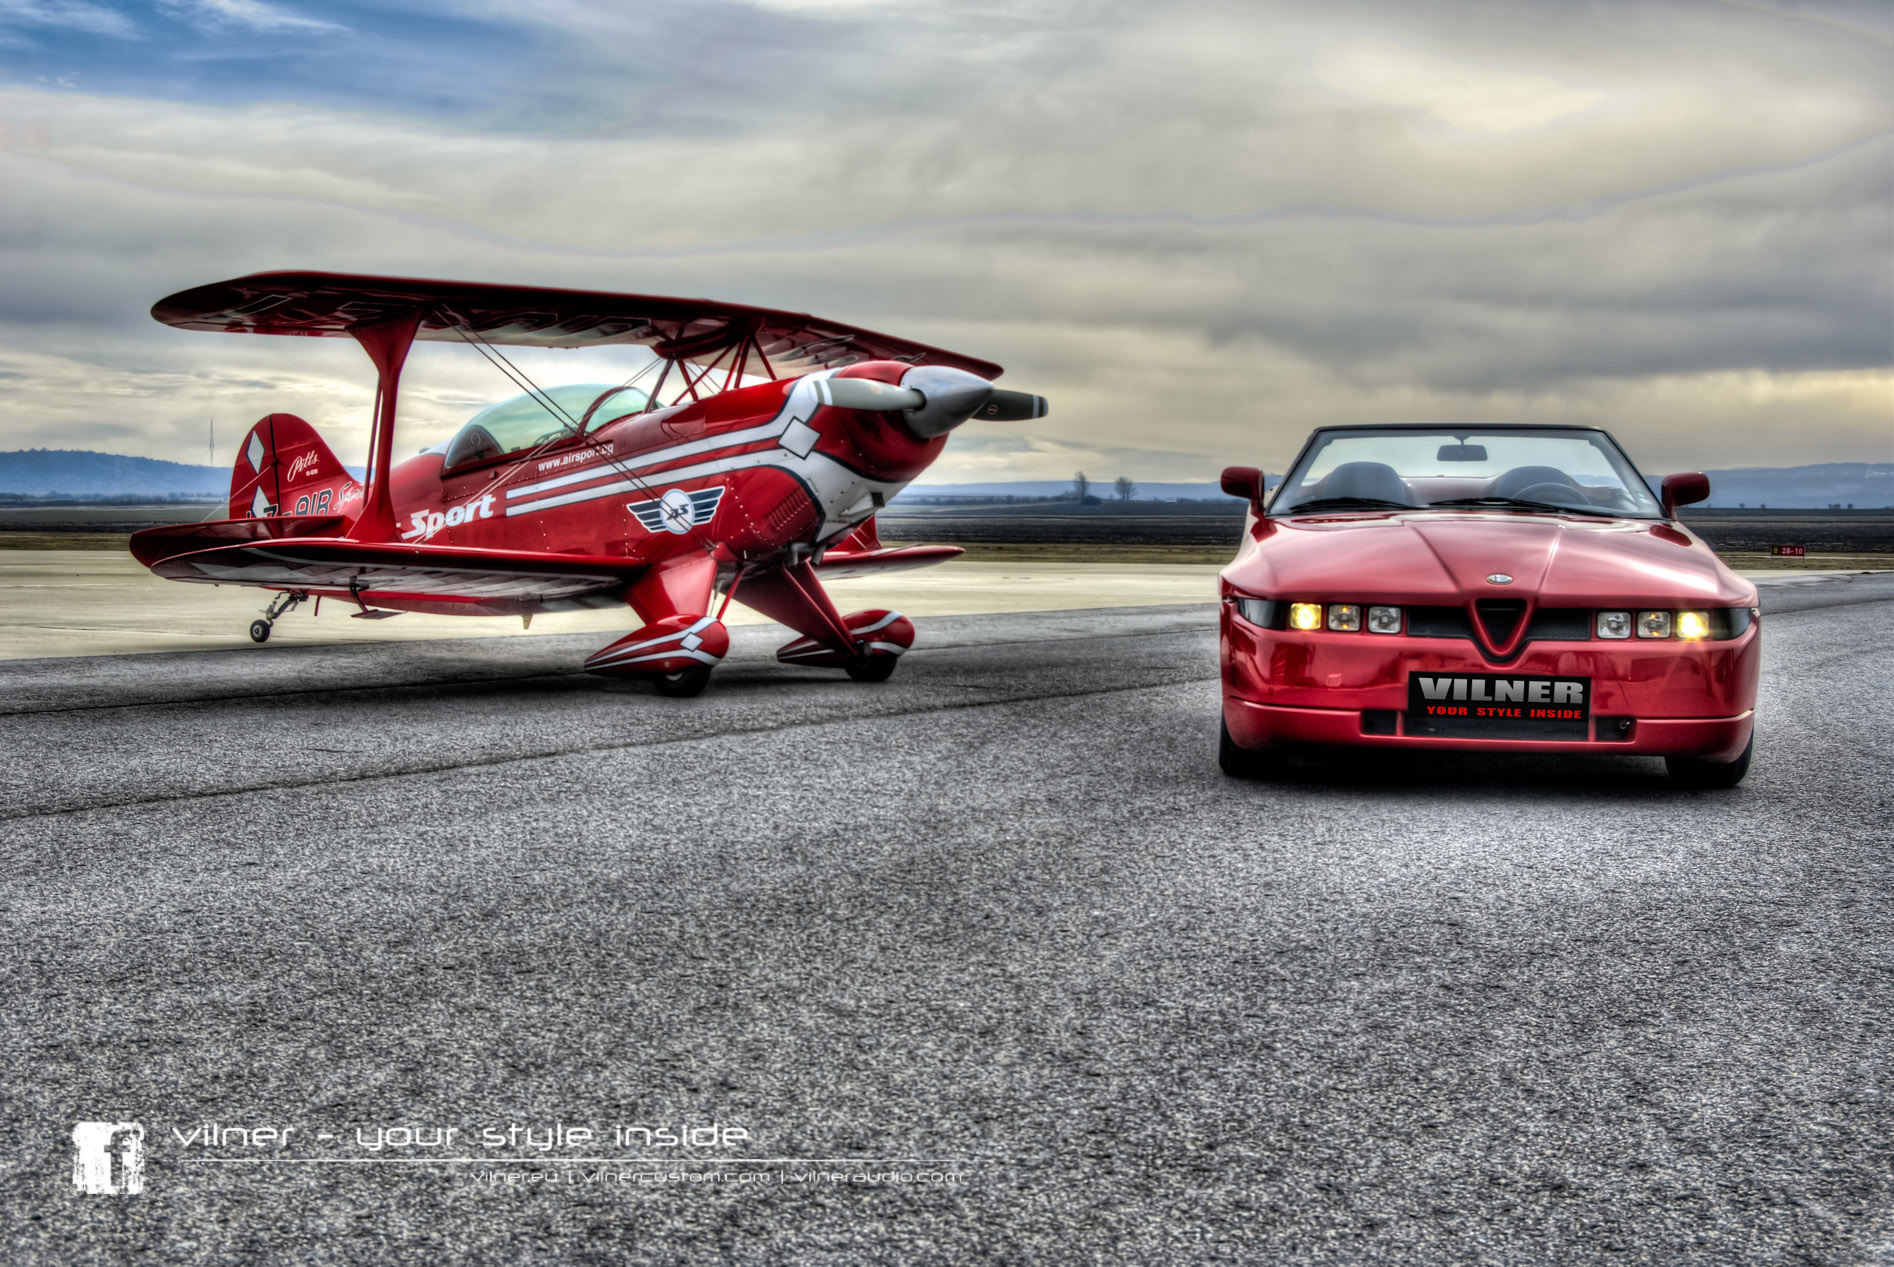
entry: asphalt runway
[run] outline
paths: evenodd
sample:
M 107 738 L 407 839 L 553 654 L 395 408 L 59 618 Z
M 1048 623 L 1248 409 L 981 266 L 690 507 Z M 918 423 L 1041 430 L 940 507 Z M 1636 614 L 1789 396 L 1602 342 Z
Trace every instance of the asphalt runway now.
M 1894 1113 L 1889 1110 L 1894 576 L 1768 586 L 1759 748 L 1749 781 L 1727 793 L 1673 790 L 1656 760 L 1313 756 L 1253 785 L 1217 773 L 1215 647 L 1210 604 L 930 619 L 893 681 L 876 687 L 769 661 L 778 631 L 747 627 L 705 697 L 683 702 L 573 671 L 597 635 L 266 648 L 0 663 L 0 845 L 4 1251 L 10 1262 L 1477 1263 L 1894 1263 Z M 85 1196 L 73 1184 L 76 1122 L 143 1126 L 144 1192 Z

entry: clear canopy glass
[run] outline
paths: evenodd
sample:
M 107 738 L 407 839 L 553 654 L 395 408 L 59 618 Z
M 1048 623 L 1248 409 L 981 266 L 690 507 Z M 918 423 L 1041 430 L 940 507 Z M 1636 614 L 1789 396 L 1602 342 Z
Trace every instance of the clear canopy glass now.
M 626 415 L 642 412 L 649 408 L 648 396 L 640 389 L 607 384 L 570 384 L 543 389 L 540 395 L 522 394 L 484 409 L 467 422 L 446 447 L 444 467 L 453 468 L 519 452 L 562 437 L 596 429 Z
M 1269 504 L 1272 515 L 1307 511 L 1388 508 L 1437 509 L 1442 511 L 1491 510 L 1660 518 L 1661 509 L 1637 470 L 1607 434 L 1593 429 L 1553 427 L 1478 427 L 1443 425 L 1436 427 L 1343 428 L 1318 431 Z

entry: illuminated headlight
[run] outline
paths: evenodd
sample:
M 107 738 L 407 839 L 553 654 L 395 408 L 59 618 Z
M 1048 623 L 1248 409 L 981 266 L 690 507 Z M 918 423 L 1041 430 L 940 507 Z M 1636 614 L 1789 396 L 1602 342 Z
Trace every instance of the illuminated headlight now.
M 1361 626 L 1361 609 L 1359 605 L 1351 604 L 1334 604 L 1329 606 L 1327 614 L 1327 625 L 1330 630 L 1347 632 L 1358 631 Z
M 1688 640 L 1699 640 L 1709 637 L 1711 633 L 1709 613 L 1705 611 L 1681 611 L 1676 614 L 1675 632 L 1678 638 Z
M 1628 611 L 1601 611 L 1596 616 L 1596 634 L 1599 639 L 1618 640 L 1629 639 L 1632 634 L 1632 614 Z
M 1245 597 L 1241 597 L 1234 600 L 1239 615 L 1246 621 L 1261 628 L 1271 628 L 1275 614 L 1276 604 L 1269 600 Z
M 1310 603 L 1291 603 L 1289 611 L 1289 625 L 1296 630 L 1309 631 L 1318 629 L 1322 622 L 1322 609 L 1320 604 Z
M 1662 639 L 1670 637 L 1672 630 L 1672 614 L 1667 611 L 1643 611 L 1638 613 L 1637 622 L 1637 633 L 1639 638 L 1648 639 Z
M 1367 626 L 1370 632 L 1380 634 L 1398 634 L 1402 627 L 1401 608 L 1385 606 L 1370 606 L 1367 613 Z

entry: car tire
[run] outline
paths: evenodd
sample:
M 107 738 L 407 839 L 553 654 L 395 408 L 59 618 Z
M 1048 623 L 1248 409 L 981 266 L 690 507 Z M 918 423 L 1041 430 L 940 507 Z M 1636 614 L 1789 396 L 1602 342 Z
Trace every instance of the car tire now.
M 652 680 L 659 694 L 674 698 L 690 698 L 701 694 L 709 683 L 713 665 L 697 665 L 692 667 L 656 677 Z
M 1267 760 L 1261 751 L 1243 748 L 1232 739 L 1225 721 L 1220 720 L 1220 728 L 1218 748 L 1218 764 L 1225 775 L 1237 779 L 1254 779 L 1260 777 L 1267 769 Z
M 1731 762 L 1719 762 L 1700 758 L 1677 756 L 1666 757 L 1667 770 L 1672 781 L 1684 787 L 1704 789 L 1730 788 L 1741 782 L 1749 768 L 1754 746 L 1754 731 L 1743 751 Z

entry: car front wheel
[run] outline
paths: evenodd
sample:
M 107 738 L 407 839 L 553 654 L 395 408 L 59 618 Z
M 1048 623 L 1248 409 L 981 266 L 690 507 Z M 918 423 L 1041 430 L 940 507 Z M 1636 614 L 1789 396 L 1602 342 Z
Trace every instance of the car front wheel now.
M 1254 779 L 1265 773 L 1268 763 L 1264 752 L 1243 748 L 1232 739 L 1227 727 L 1227 722 L 1220 719 L 1218 754 L 1219 765 L 1225 775 L 1240 779 Z
M 1750 739 L 1741 753 L 1732 761 L 1720 762 L 1691 757 L 1671 756 L 1665 759 L 1669 775 L 1674 782 L 1685 787 L 1709 789 L 1734 787 L 1745 777 L 1750 764 L 1754 746 L 1753 730 Z

